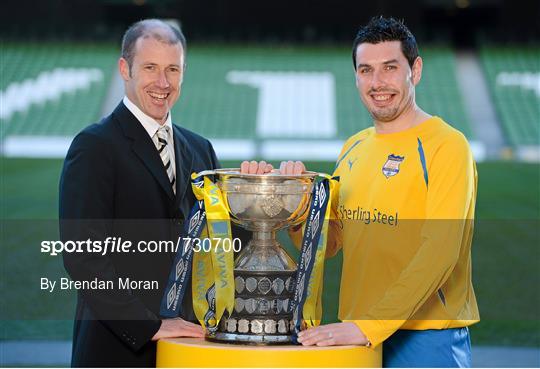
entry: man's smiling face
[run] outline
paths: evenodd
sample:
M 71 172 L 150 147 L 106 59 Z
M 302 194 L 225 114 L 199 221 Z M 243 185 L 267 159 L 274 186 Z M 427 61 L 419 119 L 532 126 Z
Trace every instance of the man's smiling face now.
M 411 69 L 401 49 L 401 41 L 388 41 L 375 44 L 365 43 L 358 45 L 356 52 L 356 84 L 362 101 L 374 119 L 380 122 L 390 122 L 400 116 L 405 109 L 413 104 L 415 96 L 414 91 L 415 85 L 420 81 L 422 62 L 420 58 L 416 59 Z
M 136 43 L 133 61 L 130 68 L 126 59 L 121 58 L 119 62 L 120 72 L 125 82 L 126 96 L 146 114 L 160 123 L 164 123 L 170 110 L 179 97 L 183 75 L 184 55 L 181 44 L 170 44 L 151 38 L 139 38 Z

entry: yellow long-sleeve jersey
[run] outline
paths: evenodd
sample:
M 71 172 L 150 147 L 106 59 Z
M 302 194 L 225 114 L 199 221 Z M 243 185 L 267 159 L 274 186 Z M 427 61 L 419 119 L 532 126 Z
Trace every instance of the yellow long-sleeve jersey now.
M 377 134 L 373 127 L 363 130 L 347 140 L 340 155 L 334 175 L 340 177 L 339 201 L 333 211 L 341 222 L 341 227 L 330 227 L 329 246 L 330 252 L 343 248 L 343 266 L 340 295 L 339 318 L 344 321 L 354 321 L 375 347 L 399 329 L 421 330 L 450 328 L 467 326 L 479 321 L 479 314 L 471 279 L 471 247 L 477 183 L 476 167 L 467 141 L 462 134 L 437 117 L 433 117 L 410 129 L 393 134 Z

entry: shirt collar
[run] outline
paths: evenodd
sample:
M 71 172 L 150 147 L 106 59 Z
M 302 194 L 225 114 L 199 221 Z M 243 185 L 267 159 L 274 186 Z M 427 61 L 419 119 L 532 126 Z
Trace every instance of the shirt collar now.
M 123 102 L 127 109 L 134 115 L 144 128 L 147 132 L 151 138 L 153 138 L 158 129 L 162 126 L 153 118 L 144 113 L 143 111 L 132 102 L 131 102 L 127 96 L 124 95 Z M 167 126 L 169 129 L 169 133 L 172 138 L 172 122 L 171 113 L 169 110 L 164 126 Z

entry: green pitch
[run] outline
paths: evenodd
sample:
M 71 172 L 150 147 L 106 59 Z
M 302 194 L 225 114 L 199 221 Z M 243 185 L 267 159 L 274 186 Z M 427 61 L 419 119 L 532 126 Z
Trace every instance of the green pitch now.
M 479 177 L 476 230 L 473 248 L 473 273 L 475 290 L 479 303 L 482 321 L 471 329 L 473 344 L 540 346 L 540 317 L 537 309 L 540 304 L 539 244 L 540 240 L 540 202 L 538 190 L 540 186 L 540 173 L 537 165 L 506 163 L 483 163 L 478 165 Z M 65 320 L 30 320 L 22 321 L 4 320 L 2 326 L 2 339 L 70 339 L 75 296 L 71 294 L 63 295 L 59 298 L 32 300 L 26 288 L 33 285 L 35 290 L 41 276 L 45 273 L 55 276 L 64 275 L 61 258 L 39 255 L 39 237 L 56 235 L 58 181 L 62 160 L 1 159 L 2 234 L 0 287 L 2 291 L 1 307 L 2 319 L 23 313 L 27 316 L 41 312 L 54 311 Z M 324 320 L 328 322 L 335 321 L 337 313 L 341 255 L 327 261 L 325 269 Z M 307 163 L 309 169 L 327 172 L 332 172 L 333 163 Z M 238 166 L 238 162 L 227 162 L 224 166 Z M 51 222 L 40 222 L 35 219 L 47 220 Z

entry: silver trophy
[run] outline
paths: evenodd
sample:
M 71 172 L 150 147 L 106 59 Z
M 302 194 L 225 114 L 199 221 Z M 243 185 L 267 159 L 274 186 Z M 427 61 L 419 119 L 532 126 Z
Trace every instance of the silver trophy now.
M 310 207 L 313 185 L 318 173 L 306 172 L 300 175 L 282 175 L 277 172 L 262 175 L 250 174 L 240 174 L 239 169 L 222 169 L 215 171 L 216 183 L 223 195 L 233 222 L 253 232 L 253 237 L 236 257 L 234 273 L 235 281 L 235 305 L 230 317 L 222 319 L 216 332 L 206 338 L 213 340 L 240 343 L 273 344 L 291 343 L 293 329 L 291 303 L 294 298 L 296 263 L 280 245 L 276 238 L 276 231 L 303 222 Z

